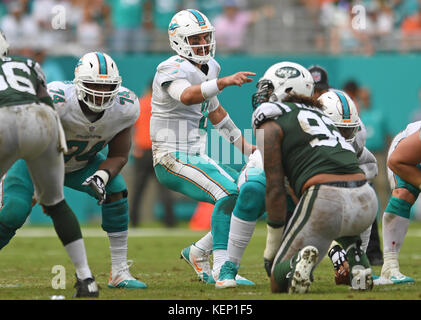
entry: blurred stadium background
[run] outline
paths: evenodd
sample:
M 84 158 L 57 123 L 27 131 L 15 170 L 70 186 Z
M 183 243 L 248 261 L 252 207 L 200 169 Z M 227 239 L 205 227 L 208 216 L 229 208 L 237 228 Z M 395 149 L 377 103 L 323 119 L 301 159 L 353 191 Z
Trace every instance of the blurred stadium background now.
M 360 115 L 367 128 L 367 146 L 377 157 L 379 164 L 379 174 L 374 183 L 381 204 L 379 214 L 383 212 L 390 191 L 387 183 L 385 159 L 390 139 L 410 122 L 421 119 L 421 20 L 421 0 L 368 0 L 364 1 L 336 0 L 119 0 L 1 0 L 0 5 L 0 26 L 11 45 L 13 54 L 32 57 L 41 63 L 48 81 L 73 80 L 73 71 L 79 57 L 90 51 L 104 51 L 111 55 L 117 63 L 125 86 L 142 96 L 148 86 L 158 64 L 174 53 L 169 48 L 167 29 L 171 17 L 178 11 L 185 8 L 195 8 L 205 13 L 216 27 L 217 52 L 216 57 L 222 68 L 221 77 L 239 71 L 252 71 L 257 73 L 255 81 L 240 88 L 229 87 L 219 96 L 221 103 L 242 130 L 250 129 L 251 99 L 258 79 L 271 64 L 283 60 L 295 61 L 307 67 L 319 64 L 328 71 L 330 86 L 347 90 L 355 99 L 359 107 Z M 86 195 L 66 189 L 66 196 L 82 224 L 101 219 L 100 207 Z M 163 215 L 163 205 L 157 199 L 157 181 L 150 180 L 141 205 L 141 222 L 160 220 Z M 174 192 L 174 209 L 177 220 L 190 220 L 197 207 L 196 203 Z M 129 190 L 129 198 L 138 196 L 130 192 L 137 176 L 132 158 L 123 171 Z M 50 224 L 37 205 L 29 219 L 28 224 Z M 413 219 L 421 219 L 421 209 L 417 203 L 412 212 Z

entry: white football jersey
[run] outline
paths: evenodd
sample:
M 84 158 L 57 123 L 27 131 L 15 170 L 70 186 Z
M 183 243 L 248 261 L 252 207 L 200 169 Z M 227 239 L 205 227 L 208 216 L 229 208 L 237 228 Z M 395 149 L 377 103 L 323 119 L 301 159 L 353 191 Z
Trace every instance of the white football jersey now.
M 62 123 L 63 128 L 65 132 L 68 151 L 64 156 L 65 160 L 65 173 L 72 172 L 84 168 L 87 164 L 89 159 L 104 148 L 118 133 L 134 124 L 139 116 L 140 112 L 139 101 L 136 95 L 131 91 L 124 87 L 120 87 L 119 93 L 115 98 L 113 105 L 109 108 L 105 110 L 103 116 L 95 122 L 91 122 L 84 114 L 79 104 L 77 97 L 75 85 L 71 82 L 54 81 L 48 84 L 48 91 L 53 101 Z
M 150 124 L 150 131 L 154 155 L 154 165 L 166 154 L 177 151 L 189 153 L 204 153 L 206 148 L 207 134 L 206 130 L 207 124 L 207 115 L 218 108 L 219 104 L 218 98 L 214 97 L 201 103 L 187 106 L 171 97 L 167 91 L 168 85 L 173 81 L 179 79 L 184 79 L 188 81 L 193 85 L 217 78 L 221 69 L 219 65 L 213 58 L 207 63 L 208 69 L 207 75 L 186 59 L 176 55 L 159 64 L 153 82 L 152 109 L 152 114 Z

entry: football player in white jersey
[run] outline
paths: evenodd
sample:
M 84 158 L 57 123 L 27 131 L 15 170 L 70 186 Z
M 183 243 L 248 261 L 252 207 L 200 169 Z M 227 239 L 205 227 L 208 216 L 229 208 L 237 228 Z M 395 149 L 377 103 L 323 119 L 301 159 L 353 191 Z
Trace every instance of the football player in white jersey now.
M 382 226 L 383 257 L 384 261 L 381 271 L 380 278 L 374 279 L 374 284 L 379 285 L 391 284 L 414 283 L 414 278 L 401 274 L 398 258 L 409 226 L 411 209 L 420 194 L 420 186 L 421 160 L 419 156 L 420 145 L 419 136 L 421 125 L 421 121 L 409 123 L 405 129 L 397 134 L 392 141 L 388 153 L 387 169 L 389 184 L 392 191 L 383 215 Z
M 324 112 L 331 118 L 338 129 L 347 142 L 351 143 L 356 153 L 359 166 L 364 172 L 367 180 L 370 182 L 377 176 L 378 172 L 377 161 L 374 155 L 365 147 L 366 135 L 366 130 L 364 124 L 359 118 L 358 111 L 354 102 L 346 92 L 336 89 L 330 88 L 317 98 L 325 107 Z M 335 282 L 338 284 L 349 284 L 349 266 L 346 257 L 346 253 L 335 240 L 328 253 L 328 255 L 332 261 L 335 271 Z M 371 226 L 360 235 L 361 239 L 361 249 L 366 252 L 370 238 L 371 230 Z
M 171 47 L 177 54 L 159 64 L 153 81 L 152 112 L 150 128 L 155 172 L 159 182 L 173 190 L 184 194 L 196 200 L 215 204 L 211 219 L 211 231 L 200 240 L 182 250 L 181 255 L 194 269 L 201 281 L 213 283 L 218 279 L 221 266 L 227 259 L 227 246 L 231 212 L 234 207 L 238 193 L 235 181 L 236 177 L 226 166 L 218 164 L 205 154 L 208 118 L 221 135 L 247 155 L 251 154 L 255 147 L 248 143 L 225 110 L 219 103 L 217 96 L 226 86 L 239 85 L 253 81 L 248 77 L 256 74 L 251 72 L 239 72 L 226 77 L 219 78 L 220 67 L 214 58 L 215 50 L 215 29 L 204 14 L 194 9 L 187 9 L 179 12 L 173 17 L 169 25 L 169 38 Z M 213 251 L 213 269 L 210 268 L 209 256 Z
M 63 82 L 55 81 L 48 84 L 48 91 L 55 105 L 65 132 L 68 151 L 65 155 L 65 186 L 88 194 L 97 199 L 102 211 L 102 229 L 107 232 L 109 240 L 112 266 L 108 288 L 144 289 L 147 285 L 131 276 L 127 259 L 128 216 L 127 188 L 123 178 L 119 173 L 127 162 L 131 143 L 131 130 L 140 113 L 138 98 L 134 93 L 121 85 L 122 80 L 116 64 L 110 56 L 101 52 L 91 52 L 84 55 L 79 61 L 75 69 L 75 77 L 73 82 Z M 13 224 L 15 230 L 21 226 L 30 213 L 33 188 L 25 162 L 21 161 L 15 164 L 7 173 L 4 183 L 3 214 L 15 220 Z M 14 203 L 26 199 L 26 211 L 16 218 L 12 214 Z M 98 153 L 108 145 L 108 156 Z

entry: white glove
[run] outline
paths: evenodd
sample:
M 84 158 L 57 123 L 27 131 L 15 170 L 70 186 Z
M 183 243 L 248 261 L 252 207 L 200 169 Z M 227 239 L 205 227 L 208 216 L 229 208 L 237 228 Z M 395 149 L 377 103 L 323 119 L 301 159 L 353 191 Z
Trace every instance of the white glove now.
M 86 179 L 82 184 L 82 185 L 87 186 L 89 186 L 95 193 L 98 200 L 98 205 L 100 205 L 105 201 L 106 197 L 106 192 L 105 187 L 107 183 L 109 178 L 109 174 L 107 171 L 103 170 L 98 170 L 98 171 L 94 173 L 95 174 L 91 176 Z

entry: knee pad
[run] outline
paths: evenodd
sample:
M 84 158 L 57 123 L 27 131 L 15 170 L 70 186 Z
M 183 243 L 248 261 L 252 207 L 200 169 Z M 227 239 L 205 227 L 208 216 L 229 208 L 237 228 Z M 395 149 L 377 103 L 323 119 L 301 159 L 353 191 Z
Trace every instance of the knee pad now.
M 409 219 L 410 217 L 411 206 L 413 205 L 406 201 L 392 196 L 389 200 L 389 201 L 385 209 L 385 212 L 392 213 L 401 217 Z
M 264 213 L 265 207 L 265 186 L 258 182 L 248 181 L 243 184 L 240 189 L 239 195 L 233 212 L 234 216 L 246 221 L 255 221 Z
M 103 230 L 109 233 L 120 232 L 128 230 L 129 217 L 128 210 L 128 200 L 126 196 L 121 199 L 113 202 L 102 203 L 102 225 Z

